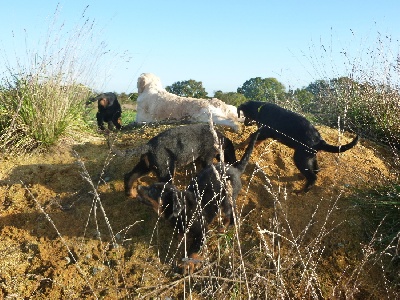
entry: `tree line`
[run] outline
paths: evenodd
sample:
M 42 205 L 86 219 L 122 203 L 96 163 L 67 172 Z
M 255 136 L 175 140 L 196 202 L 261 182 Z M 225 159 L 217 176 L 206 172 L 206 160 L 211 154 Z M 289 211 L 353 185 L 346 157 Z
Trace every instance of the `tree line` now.
M 304 115 L 313 121 L 321 124 L 357 132 L 371 139 L 396 144 L 396 148 L 400 143 L 400 122 L 398 117 L 400 113 L 400 94 L 397 88 L 377 83 L 365 82 L 358 82 L 350 77 L 345 77 L 323 80 L 317 80 L 302 88 L 287 90 L 284 84 L 272 77 L 267 78 L 255 77 L 246 81 L 234 92 L 215 91 L 213 96 L 229 104 L 236 106 L 249 100 L 271 102 Z M 166 87 L 167 91 L 180 96 L 205 99 L 210 98 L 201 81 L 189 80 L 178 81 Z M 119 98 L 123 101 L 137 101 L 137 93 L 130 94 L 120 94 Z
M 322 80 L 317 80 L 302 88 L 292 89 L 287 90 L 284 84 L 272 77 L 267 78 L 255 77 L 246 81 L 234 92 L 223 92 L 219 90 L 214 93 L 214 97 L 232 105 L 237 106 L 249 100 L 271 102 L 300 113 L 321 124 L 357 132 L 369 138 L 391 144 L 399 148 L 400 142 L 400 94 L 398 88 L 375 82 L 359 82 L 349 77 L 344 77 Z M 208 98 L 208 95 L 201 81 L 191 80 L 177 81 L 165 89 L 170 92 L 180 96 L 199 98 Z

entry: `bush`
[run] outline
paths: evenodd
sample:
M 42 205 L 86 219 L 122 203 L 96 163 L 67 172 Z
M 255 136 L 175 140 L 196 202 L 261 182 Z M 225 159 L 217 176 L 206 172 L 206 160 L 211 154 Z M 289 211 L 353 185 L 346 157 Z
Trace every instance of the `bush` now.
M 347 77 L 343 77 L 325 81 L 319 80 L 309 85 L 306 89 L 314 95 L 314 99 L 306 106 L 306 112 L 313 114 L 319 122 L 329 126 L 336 126 L 339 124 L 342 128 L 354 131 L 368 138 L 373 140 L 391 144 L 400 145 L 400 121 L 398 117 L 400 114 L 400 95 L 397 90 L 389 86 L 376 83 L 367 82 L 361 83 L 355 81 Z
M 8 149 L 25 152 L 40 147 L 47 147 L 57 142 L 60 137 L 69 131 L 81 128 L 84 124 L 82 117 L 82 107 L 84 101 L 90 93 L 89 89 L 82 85 L 74 84 L 63 86 L 59 78 L 50 78 L 43 80 L 37 76 L 27 76 L 20 78 L 15 78 L 14 82 L 9 83 L 1 88 L 0 99 L 0 109 L 2 116 L 2 120 L 0 124 L 0 145 L 2 151 Z
M 106 74 L 110 71 L 104 69 L 109 67 L 109 59 L 114 60 L 115 66 L 115 53 L 111 53 L 103 41 L 97 41 L 95 37 L 95 24 L 86 17 L 84 11 L 77 25 L 71 28 L 67 23 L 57 24 L 58 7 L 54 15 L 54 23 L 50 25 L 43 42 L 33 49 L 26 49 L 22 55 L 26 55 L 26 57 L 17 56 L 14 61 L 5 61 L 3 65 L 7 68 L 0 85 L 0 151 L 8 151 L 27 152 L 38 147 L 47 147 L 58 141 L 61 136 L 68 134 L 83 126 L 83 115 L 85 111 L 83 103 L 89 96 L 91 91 L 86 87 L 102 84 L 98 82 L 98 73 Z
M 364 137 L 400 148 L 400 104 L 400 95 L 399 91 L 400 81 L 400 74 L 398 66 L 398 41 L 387 35 L 383 36 L 378 32 L 375 43 L 364 47 L 362 52 L 353 53 L 339 49 L 344 57 L 343 63 L 345 71 L 338 71 L 337 74 L 346 74 L 345 76 L 332 79 L 318 80 L 310 84 L 304 89 L 299 90 L 294 93 L 304 112 L 313 114 L 318 122 L 323 124 L 357 132 Z M 325 46 L 321 44 L 321 49 L 325 49 L 320 58 L 315 63 L 315 54 L 309 58 L 314 67 L 322 66 L 322 69 L 317 69 L 320 78 L 326 70 L 335 69 L 337 65 L 331 66 L 323 61 L 333 59 L 326 56 Z M 330 49 L 331 54 L 337 51 Z

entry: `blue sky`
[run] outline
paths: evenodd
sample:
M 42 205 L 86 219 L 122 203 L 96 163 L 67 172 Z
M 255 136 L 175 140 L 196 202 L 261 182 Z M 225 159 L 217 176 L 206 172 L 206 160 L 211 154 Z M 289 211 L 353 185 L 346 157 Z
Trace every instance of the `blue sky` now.
M 62 24 L 63 35 L 67 35 L 83 20 L 88 18 L 93 23 L 96 34 L 93 44 L 103 43 L 105 52 L 110 53 L 104 59 L 104 71 L 101 67 L 91 75 L 97 77 L 94 88 L 100 91 L 135 92 L 137 77 L 143 72 L 151 72 L 160 77 L 164 87 L 178 81 L 192 79 L 202 82 L 211 97 L 216 90 L 227 92 L 234 91 L 247 80 L 254 77 L 275 77 L 288 88 L 302 87 L 315 80 L 347 75 L 349 71 L 348 61 L 360 59 L 359 65 L 368 51 L 375 46 L 378 35 L 391 38 L 391 49 L 396 55 L 399 51 L 400 29 L 400 2 L 396 0 L 390 1 L 351 1 L 347 0 L 333 1 L 273 1 L 269 0 L 227 1 L 173 1 L 152 0 L 146 1 L 105 1 L 101 0 L 63 1 L 47 1 L 43 0 L 29 1 L 15 0 L 2 3 L 3 16 L 0 20 L 0 58 L 12 63 L 16 56 L 20 58 L 42 47 L 50 29 L 59 30 L 53 23 Z

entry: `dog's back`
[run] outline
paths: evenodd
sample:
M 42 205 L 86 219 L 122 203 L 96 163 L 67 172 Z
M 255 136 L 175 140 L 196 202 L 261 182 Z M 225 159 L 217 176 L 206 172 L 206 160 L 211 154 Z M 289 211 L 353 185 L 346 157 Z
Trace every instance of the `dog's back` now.
M 262 128 L 259 139 L 271 138 L 275 139 L 292 148 L 297 148 L 303 146 L 311 147 L 319 143 L 321 137 L 319 133 L 311 123 L 304 117 L 296 113 L 283 108 L 275 104 L 257 101 L 249 101 L 238 107 L 238 112 L 243 110 L 245 117 L 255 121 Z
M 123 150 L 119 150 L 114 147 L 111 150 L 119 156 L 128 157 L 137 156 L 147 154 L 151 160 L 158 161 L 164 164 L 172 158 L 179 165 L 183 166 L 188 164 L 199 158 L 205 161 L 211 161 L 217 154 L 220 149 L 217 148 L 220 142 L 224 151 L 224 160 L 229 163 L 234 163 L 236 159 L 233 143 L 220 132 L 215 130 L 219 142 L 215 144 L 214 136 L 212 130 L 208 124 L 194 124 L 175 127 L 167 130 L 150 139 L 146 144 L 135 148 Z
M 148 142 L 149 148 L 149 152 L 156 160 L 165 160 L 168 156 L 172 156 L 176 158 L 176 163 L 179 165 L 186 165 L 192 162 L 194 158 L 200 158 L 215 157 L 217 149 L 214 146 L 214 141 L 208 124 L 203 125 L 199 124 L 194 125 L 180 126 L 163 132 Z
M 273 138 L 294 149 L 303 149 L 310 152 L 316 152 L 320 150 L 337 153 L 339 152 L 343 152 L 354 147 L 358 140 L 357 136 L 348 144 L 340 146 L 329 145 L 324 141 L 316 128 L 304 117 L 299 114 L 281 107 L 275 104 L 257 101 L 248 101 L 238 107 L 238 115 L 242 110 L 246 118 L 256 121 L 261 130 L 258 140 L 262 140 L 268 138 Z
M 215 124 L 222 125 L 230 127 L 237 132 L 239 128 L 239 120 L 233 112 L 232 114 L 233 107 L 216 98 L 212 99 L 200 99 L 196 98 L 179 96 L 167 91 L 162 87 L 160 79 L 152 73 L 145 73 L 140 76 L 138 80 L 138 92 L 136 122 L 142 122 L 179 121 L 185 120 L 194 123 L 200 122 L 205 123 L 209 122 L 210 115 Z
M 259 108 L 259 113 L 256 121 L 268 127 L 266 129 L 271 137 L 280 141 L 291 148 L 296 148 L 304 146 L 312 147 L 320 142 L 321 136 L 314 126 L 304 117 L 294 112 L 290 111 L 272 103 L 267 103 Z M 262 131 L 261 135 L 263 135 Z

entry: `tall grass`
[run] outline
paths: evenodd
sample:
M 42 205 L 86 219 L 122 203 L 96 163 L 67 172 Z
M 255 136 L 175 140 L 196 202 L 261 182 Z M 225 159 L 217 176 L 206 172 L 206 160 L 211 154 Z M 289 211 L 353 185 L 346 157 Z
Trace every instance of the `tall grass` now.
M 71 28 L 65 23 L 59 24 L 58 19 L 59 11 L 57 7 L 54 16 L 53 24 L 49 24 L 48 34 L 44 37 L 44 42 L 31 48 L 26 44 L 26 57 L 5 58 L 6 72 L 0 83 L 0 150 L 26 152 L 39 147 L 47 147 L 57 142 L 61 136 L 80 130 L 84 127 L 83 113 L 85 101 L 99 80 L 98 75 L 100 70 L 107 74 L 107 56 L 108 51 L 105 42 L 97 42 L 95 23 L 87 18 L 84 11 L 77 25 Z
M 56 143 L 62 136 L 84 128 L 84 123 L 82 117 L 82 103 L 89 96 L 90 90 L 84 86 L 79 84 L 72 84 L 67 86 L 63 86 L 58 78 L 47 79 L 43 82 L 37 75 L 26 78 L 16 78 L 14 83 L 10 83 L 3 90 L 0 95 L 2 120 L 0 126 L 1 134 L 0 139 L 3 150 L 24 152 L 33 150 L 38 147 L 47 147 Z
M 311 114 L 313 119 L 320 123 L 335 127 L 339 125 L 342 129 L 351 130 L 358 133 L 367 138 L 400 148 L 400 95 L 400 72 L 398 42 L 389 35 L 383 35 L 378 32 L 372 39 L 372 43 L 367 45 L 363 44 L 359 46 L 361 50 L 355 53 L 346 49 L 337 49 L 336 45 L 328 44 L 315 45 L 310 49 L 311 53 L 306 56 L 315 73 L 320 77 L 306 88 L 315 97 L 303 108 L 304 112 Z M 333 58 L 335 52 L 340 52 L 341 56 Z M 353 44 L 357 44 L 356 36 L 354 38 Z M 336 78 L 332 78 L 332 74 L 337 74 Z

